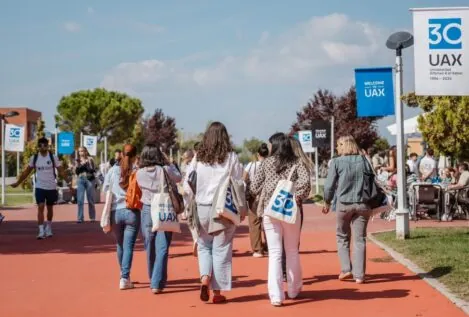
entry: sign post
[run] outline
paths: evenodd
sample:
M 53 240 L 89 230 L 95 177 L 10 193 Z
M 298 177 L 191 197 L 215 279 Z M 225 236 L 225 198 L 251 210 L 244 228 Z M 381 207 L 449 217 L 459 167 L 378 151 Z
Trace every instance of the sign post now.
M 74 153 L 75 144 L 74 139 L 74 133 L 72 132 L 59 132 L 58 135 L 57 140 L 58 138 L 57 145 L 57 150 L 58 154 L 71 155 Z
M 91 156 L 96 156 L 97 154 L 97 136 L 95 136 L 83 135 L 83 140 L 84 146 L 88 151 Z
M 361 68 L 355 69 L 355 77 L 357 100 L 357 117 L 377 117 L 395 115 L 394 104 L 393 79 L 393 67 L 381 67 L 379 68 Z
M 440 96 L 469 96 L 469 7 L 456 7 L 454 8 L 433 8 L 411 9 L 413 13 L 413 25 L 415 41 L 414 56 L 415 80 L 415 93 L 419 95 Z
M 1 192 L 1 196 L 2 206 L 5 202 L 5 189 L 6 185 L 5 178 L 6 176 L 5 151 L 18 152 L 17 157 L 17 170 L 19 170 L 19 153 L 24 151 L 24 127 L 11 124 L 5 124 L 4 118 L 1 119 L 2 139 L 2 158 L 1 165 L 2 169 L 1 180 L 2 187 Z

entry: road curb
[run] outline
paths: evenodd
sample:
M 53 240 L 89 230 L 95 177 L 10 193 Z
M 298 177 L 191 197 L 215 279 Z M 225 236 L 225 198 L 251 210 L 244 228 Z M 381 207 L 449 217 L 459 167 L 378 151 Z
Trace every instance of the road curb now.
M 422 269 L 403 255 L 391 248 L 385 244 L 377 240 L 373 235 L 379 233 L 389 232 L 395 230 L 385 230 L 383 231 L 379 231 L 368 234 L 368 237 L 372 242 L 385 251 L 398 262 L 403 265 L 422 279 L 439 292 L 454 304 L 468 315 L 469 315 L 469 303 L 461 299 L 448 290 L 448 288 L 436 279 L 427 275 L 427 272 Z

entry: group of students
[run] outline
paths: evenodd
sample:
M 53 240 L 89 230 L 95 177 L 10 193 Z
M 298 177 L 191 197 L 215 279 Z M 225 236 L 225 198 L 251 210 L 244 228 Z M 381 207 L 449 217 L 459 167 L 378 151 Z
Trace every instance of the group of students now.
M 248 202 L 251 239 L 255 257 L 261 257 L 268 253 L 268 291 L 271 304 L 277 307 L 282 306 L 285 299 L 283 284 L 286 280 L 288 297 L 294 299 L 300 294 L 303 284 L 299 251 L 303 212 L 302 201 L 309 196 L 311 188 L 312 165 L 296 139 L 283 133 L 276 133 L 269 138 L 269 144 L 263 144 L 258 151 L 259 162 L 253 162 L 244 171 L 234 150 L 226 128 L 221 122 L 214 122 L 207 129 L 194 156 L 182 173 L 161 150 L 159 144 L 146 144 L 139 157 L 135 146 L 128 144 L 124 146 L 121 159 L 106 173 L 103 190 L 111 194 L 110 221 L 117 248 L 117 256 L 120 269 L 119 289 L 132 289 L 131 273 L 134 248 L 140 230 L 143 237 L 151 289 L 154 294 L 162 293 L 166 286 L 168 275 L 168 258 L 173 232 L 153 231 L 152 200 L 157 193 L 167 192 L 173 184 L 183 182 L 182 186 L 188 205 L 196 206 L 195 221 L 189 221 L 197 252 L 200 282 L 200 299 L 205 302 L 222 303 L 228 299 L 221 293 L 232 289 L 232 268 L 233 242 L 237 225 L 227 220 L 217 231 L 211 230 L 213 220 L 212 205 L 221 183 L 229 177 L 236 181 L 245 182 L 245 191 Z M 333 197 L 337 198 L 337 241 L 341 265 L 340 280 L 354 278 L 358 284 L 365 280 L 366 228 L 370 214 L 363 191 L 365 172 L 372 170 L 368 160 L 364 159 L 353 137 L 343 137 L 338 140 L 338 156 L 332 160 L 325 186 L 325 205 L 322 212 L 328 214 Z M 52 206 L 56 199 L 56 184 L 52 170 L 56 167 L 60 174 L 65 174 L 59 161 L 49 153 L 47 139 L 40 139 L 38 156 L 31 159 L 29 166 L 13 186 L 18 186 L 32 170 L 36 169 L 36 200 L 38 204 L 38 220 L 40 233 L 51 236 Z M 288 179 L 294 184 L 291 194 L 298 207 L 298 214 L 293 223 L 286 222 L 270 216 L 268 212 L 273 200 L 278 204 L 286 203 L 285 198 L 273 197 L 281 181 Z M 127 208 L 127 194 L 131 179 L 135 180 L 141 192 L 141 208 Z M 350 261 L 350 241 L 352 230 L 354 234 L 354 259 Z M 87 169 L 77 168 L 77 174 L 87 177 Z M 44 221 L 44 209 L 47 205 L 47 221 Z M 241 213 L 241 222 L 246 215 Z

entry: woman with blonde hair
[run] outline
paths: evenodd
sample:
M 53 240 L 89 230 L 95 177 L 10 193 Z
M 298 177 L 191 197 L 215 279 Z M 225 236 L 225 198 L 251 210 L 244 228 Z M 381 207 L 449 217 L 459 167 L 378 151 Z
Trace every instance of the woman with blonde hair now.
M 77 195 L 78 213 L 77 222 L 80 223 L 84 222 L 84 211 L 85 193 L 88 203 L 89 213 L 89 217 L 90 221 L 95 221 L 96 212 L 95 207 L 94 198 L 96 186 L 96 178 L 95 176 L 96 168 L 95 164 L 86 147 L 80 147 L 78 150 L 78 157 L 75 164 L 75 172 L 77 176 Z
M 358 284 L 363 283 L 365 278 L 366 258 L 366 236 L 368 221 L 370 217 L 370 208 L 366 202 L 370 197 L 365 197 L 364 189 L 367 175 L 373 175 L 373 168 L 366 158 L 360 154 L 359 148 L 354 138 L 350 135 L 339 138 L 337 142 L 337 149 L 339 156 L 332 159 L 324 189 L 324 199 L 326 204 L 323 208 L 323 213 L 326 214 L 330 211 L 330 205 L 335 193 L 337 196 L 337 207 L 336 211 L 337 223 L 336 236 L 341 269 L 339 280 L 345 280 L 353 277 Z M 353 260 L 350 259 L 350 239 L 352 232 L 354 249 L 353 254 Z

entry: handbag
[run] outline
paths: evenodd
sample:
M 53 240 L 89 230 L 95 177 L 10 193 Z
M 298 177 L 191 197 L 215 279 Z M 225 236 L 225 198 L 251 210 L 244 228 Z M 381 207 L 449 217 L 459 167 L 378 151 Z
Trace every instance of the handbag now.
M 229 172 L 227 176 L 220 184 L 214 197 L 212 205 L 215 211 L 214 214 L 214 218 L 222 217 L 230 221 L 236 225 L 240 225 L 240 216 L 241 210 L 236 206 L 234 196 L 233 194 L 234 188 L 231 177 L 233 167 L 231 163 L 232 155 L 230 154 L 228 165 Z M 242 186 L 244 192 L 244 183 Z M 241 190 L 238 186 L 237 190 Z M 245 194 L 243 194 L 244 198 L 245 200 Z
M 264 215 L 293 225 L 296 221 L 298 211 L 298 207 L 296 202 L 295 193 L 295 184 L 291 180 L 292 176 L 296 169 L 296 164 L 291 169 L 291 170 L 287 179 L 279 181 L 275 190 L 269 201 L 269 203 L 264 211 Z
M 167 186 L 169 195 L 170 196 L 174 211 L 177 215 L 184 213 L 185 209 L 184 208 L 184 201 L 183 197 L 179 192 L 178 186 L 171 180 L 165 168 L 163 167 L 164 176 L 166 181 Z
M 110 175 L 110 182 L 107 192 L 106 190 L 105 202 L 101 216 L 101 218 L 100 225 L 103 230 L 104 233 L 109 233 L 111 230 L 111 210 L 113 199 L 114 199 L 112 191 L 113 183 L 112 176 L 114 175 Z
M 129 209 L 142 209 L 142 204 L 141 200 L 142 196 L 142 192 L 138 184 L 137 179 L 137 172 L 134 172 L 130 175 L 129 180 L 129 184 L 127 189 L 126 198 L 126 208 Z
M 162 175 L 160 182 L 160 192 L 155 194 L 152 199 L 150 212 L 153 226 L 152 227 L 152 232 L 160 231 L 161 232 L 174 232 L 181 233 L 180 223 L 178 222 L 178 218 L 174 210 L 170 195 L 164 192 L 165 175 Z
M 376 175 L 371 165 L 367 159 L 362 156 L 365 165 L 364 178 L 364 182 L 362 194 L 363 202 L 367 205 L 372 209 L 378 208 L 384 204 L 386 196 L 385 192 L 381 186 L 377 183 L 376 179 Z

